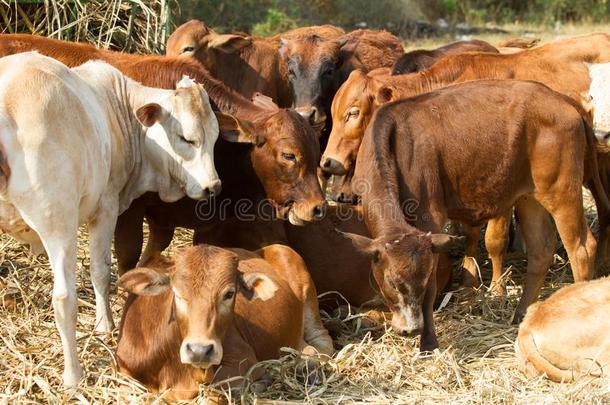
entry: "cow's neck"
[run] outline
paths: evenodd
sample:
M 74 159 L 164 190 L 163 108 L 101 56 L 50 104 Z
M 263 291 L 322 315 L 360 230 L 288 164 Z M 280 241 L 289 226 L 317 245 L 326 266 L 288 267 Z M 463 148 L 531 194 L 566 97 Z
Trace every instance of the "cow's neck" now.
M 372 140 L 373 131 L 368 131 L 363 142 L 358 158 L 355 175 L 351 183 L 356 185 L 356 189 L 361 189 L 362 207 L 366 224 L 373 238 L 400 233 L 410 233 L 418 231 L 407 221 L 408 210 L 410 206 L 409 202 L 401 199 L 395 148 L 391 148 L 392 137 L 396 135 L 390 130 L 378 132 Z
M 156 89 L 143 86 L 127 78 L 112 68 L 100 69 L 98 64 L 92 69 L 86 64 L 74 70 L 91 85 L 100 97 L 103 105 L 106 109 L 106 120 L 110 128 L 111 144 L 111 167 L 109 181 L 111 187 L 119 192 L 119 213 L 128 208 L 132 201 L 148 191 L 160 193 L 162 200 L 164 194 L 169 194 L 171 181 L 168 174 L 155 172 L 154 166 L 146 159 L 145 142 L 146 130 L 134 115 L 137 108 L 152 102 L 158 102 L 170 95 L 171 90 Z

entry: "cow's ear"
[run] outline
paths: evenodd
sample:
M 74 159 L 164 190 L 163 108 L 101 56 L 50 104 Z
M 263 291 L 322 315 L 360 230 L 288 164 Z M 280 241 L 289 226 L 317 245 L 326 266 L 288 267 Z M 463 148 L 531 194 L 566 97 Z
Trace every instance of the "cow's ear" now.
M 150 268 L 139 268 L 126 272 L 119 280 L 119 286 L 131 293 L 138 295 L 145 295 L 150 296 L 157 295 L 167 290 L 170 285 L 170 277 L 167 275 L 156 271 Z
M 278 105 L 274 102 L 272 98 L 262 94 L 263 93 L 255 92 L 251 100 L 256 106 L 263 108 L 267 110 L 275 112 L 279 110 Z
M 346 45 L 347 41 L 348 41 L 347 37 L 343 36 L 344 37 L 339 38 L 338 42 L 339 46 L 339 48 L 344 47 L 342 46 Z
M 152 127 L 155 123 L 160 122 L 164 114 L 164 109 L 159 104 L 155 103 L 149 103 L 137 109 L 135 113 L 138 120 L 143 126 L 148 127 Z
M 234 34 L 216 34 L 208 43 L 208 47 L 227 53 L 233 53 L 252 44 L 252 40 L 251 37 Z
M 289 40 L 285 39 L 286 38 L 281 38 L 279 42 L 279 46 L 278 50 L 281 57 L 286 58 L 288 54 L 288 52 Z
M 218 121 L 221 137 L 228 142 L 241 143 L 249 143 L 255 145 L 259 145 L 261 142 L 256 134 L 254 125 L 250 121 L 241 120 L 231 115 L 218 112 L 214 112 Z
M 395 100 L 399 98 L 396 89 L 390 86 L 382 85 L 377 90 L 375 96 L 375 100 L 378 105 L 382 105 L 390 102 Z
M 337 229 L 335 231 L 344 237 L 350 240 L 356 249 L 371 256 L 375 257 L 379 255 L 378 247 L 374 239 L 369 238 L 365 236 L 353 233 L 343 232 Z
M 252 301 L 259 299 L 263 301 L 271 299 L 275 294 L 279 287 L 271 278 L 264 274 L 256 272 L 248 273 L 241 273 L 240 271 L 239 276 L 240 285 L 243 290 L 245 297 Z
M 448 252 L 450 249 L 464 246 L 467 237 L 460 236 L 459 237 L 441 233 L 442 234 L 427 234 L 431 239 L 431 249 L 433 253 L 439 253 Z

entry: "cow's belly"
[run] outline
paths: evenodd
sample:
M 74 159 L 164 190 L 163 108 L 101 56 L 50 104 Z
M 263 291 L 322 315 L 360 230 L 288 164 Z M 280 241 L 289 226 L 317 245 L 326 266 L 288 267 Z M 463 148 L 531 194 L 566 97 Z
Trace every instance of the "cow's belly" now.
M 16 208 L 11 204 L 6 202 L 0 201 L 0 229 L 1 233 L 7 233 L 19 241 L 30 246 L 30 250 L 33 255 L 37 255 L 44 252 L 44 248 L 41 240 L 37 232 L 27 225 Z

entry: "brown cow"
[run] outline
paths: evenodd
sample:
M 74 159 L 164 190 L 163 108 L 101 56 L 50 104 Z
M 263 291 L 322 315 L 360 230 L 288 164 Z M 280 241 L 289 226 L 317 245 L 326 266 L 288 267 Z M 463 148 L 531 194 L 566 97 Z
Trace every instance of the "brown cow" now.
M 537 377 L 542 373 L 555 382 L 571 382 L 584 376 L 605 377 L 609 375 L 607 369 L 610 365 L 610 326 L 608 316 L 610 309 L 610 277 L 583 283 L 579 283 L 562 288 L 545 301 L 533 304 L 528 309 L 520 328 L 515 345 L 515 349 L 520 369 L 529 377 Z
M 278 51 L 280 41 L 280 37 L 294 39 L 314 34 L 324 37 L 333 38 L 341 35 L 345 32 L 339 28 L 329 25 L 305 27 L 295 29 L 270 38 L 255 37 L 242 33 L 218 34 L 212 29 L 206 26 L 204 22 L 196 20 L 191 20 L 177 28 L 168 39 L 166 52 L 168 56 L 180 56 L 188 58 L 194 58 L 203 64 L 210 71 L 213 76 L 247 97 L 251 97 L 256 92 L 269 96 L 281 107 L 291 107 L 294 99 L 288 80 L 288 70 Z
M 426 70 L 432 66 L 439 59 L 447 55 L 468 52 L 480 52 L 499 53 L 498 49 L 485 41 L 476 40 L 459 41 L 448 44 L 432 50 L 422 49 L 415 50 L 407 53 L 398 58 L 392 67 L 392 75 L 397 75 L 422 71 Z
M 341 36 L 339 32 L 334 35 L 315 33 L 311 35 L 293 39 L 284 36 L 280 42 L 280 52 L 288 68 L 288 78 L 294 94 L 294 106 L 301 114 L 309 119 L 311 124 L 318 128 L 324 127 L 333 97 L 339 87 L 354 69 L 360 69 L 366 71 L 382 67 L 391 67 L 398 57 L 405 53 L 400 40 L 388 32 L 382 31 L 357 30 Z
M 536 298 L 555 251 L 555 235 L 552 216 L 568 253 L 575 281 L 589 280 L 593 276 L 596 242 L 585 222 L 581 189 L 587 166 L 597 189 L 602 188 L 596 168 L 595 139 L 583 109 L 571 99 L 539 83 L 507 80 L 503 81 L 478 81 L 460 84 L 389 104 L 378 109 L 368 128 L 358 155 L 354 181 L 361 190 L 365 221 L 373 239 L 351 234 L 355 244 L 372 256 L 375 277 L 393 315 L 392 327 L 400 333 L 422 336 L 421 349 L 428 350 L 438 346 L 432 317 L 436 286 L 434 279 L 436 264 L 435 252 L 446 246 L 451 237 L 438 234 L 448 219 L 457 220 L 474 226 L 510 211 L 516 205 L 527 245 L 528 267 L 525 288 L 513 320 L 519 321 Z M 408 224 L 408 218 L 417 228 Z
M 287 246 L 273 245 L 255 252 L 238 249 L 229 250 L 200 244 L 182 251 L 175 257 L 175 264 L 166 263 L 148 268 L 137 268 L 120 277 L 119 284 L 130 293 L 124 308 L 117 351 L 117 358 L 120 370 L 138 380 L 155 392 L 170 391 L 167 399 L 189 399 L 197 395 L 200 382 L 207 383 L 243 375 L 258 361 L 277 358 L 281 347 L 291 347 L 307 354 L 319 353 L 329 355 L 334 351 L 331 339 L 320 318 L 316 291 L 302 259 Z
M 483 53 L 470 53 L 446 56 L 429 69 L 423 72 L 394 76 L 354 72 L 337 93 L 332 105 L 333 127 L 321 164 L 323 170 L 330 174 L 343 175 L 352 173 L 354 163 L 362 137 L 374 111 L 381 105 L 390 101 L 423 93 L 455 83 L 488 78 L 497 79 L 513 78 L 539 81 L 557 91 L 573 98 L 585 106 L 589 104 L 588 96 L 591 79 L 586 63 L 604 63 L 610 61 L 610 35 L 602 32 L 560 40 L 510 55 Z M 600 264 L 607 256 L 608 242 L 610 238 L 610 212 L 606 212 L 600 196 L 593 189 L 601 225 L 600 240 Z M 607 164 L 604 159 L 602 167 L 604 179 Z M 501 231 L 496 229 L 495 234 L 500 235 Z
M 0 35 L 0 56 L 30 50 L 34 50 L 57 59 L 70 66 L 78 65 L 92 59 L 105 60 L 133 79 L 151 87 L 171 88 L 185 74 L 203 84 L 212 101 L 221 111 L 235 115 L 236 120 L 226 116 L 221 125 L 225 128 L 232 126 L 235 130 L 223 132 L 224 141 L 216 143 L 216 163 L 226 194 L 232 189 L 235 202 L 245 197 L 256 201 L 268 196 L 273 202 L 278 216 L 299 223 L 318 219 L 322 216 L 325 203 L 317 180 L 316 169 L 319 153 L 318 141 L 315 133 L 298 114 L 290 110 L 262 108 L 239 95 L 211 77 L 199 63 L 174 57 L 132 55 L 123 53 L 101 50 L 87 44 L 73 43 L 29 35 Z M 119 217 L 115 234 L 115 246 L 120 272 L 134 267 L 139 259 L 143 239 L 142 226 L 146 208 L 161 214 L 157 218 L 149 217 L 151 222 L 162 221 L 166 227 L 171 227 L 170 238 L 174 227 L 181 222 L 169 223 L 163 216 L 169 212 L 182 213 L 186 221 L 196 220 L 195 201 L 184 200 L 171 204 L 161 202 L 157 196 L 146 195 L 133 202 L 132 206 Z M 229 142 L 237 142 L 243 145 L 234 145 Z M 167 237 L 167 233 L 157 238 Z

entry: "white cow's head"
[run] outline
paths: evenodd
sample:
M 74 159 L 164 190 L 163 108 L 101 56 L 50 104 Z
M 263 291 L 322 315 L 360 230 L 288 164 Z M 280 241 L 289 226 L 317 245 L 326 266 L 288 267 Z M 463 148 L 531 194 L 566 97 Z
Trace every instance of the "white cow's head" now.
M 589 73 L 591 81 L 589 92 L 590 99 L 588 107 L 593 112 L 593 128 L 598 141 L 605 144 L 610 144 L 610 62 L 603 64 L 594 64 L 588 65 Z
M 219 193 L 221 189 L 221 182 L 214 166 L 214 146 L 219 134 L 218 121 L 210 105 L 209 98 L 203 87 L 185 76 L 177 85 L 176 90 L 162 100 L 139 107 L 136 112 L 137 119 L 146 127 L 145 158 L 154 169 L 154 174 L 161 200 L 172 202 L 186 195 L 194 199 L 203 199 Z

